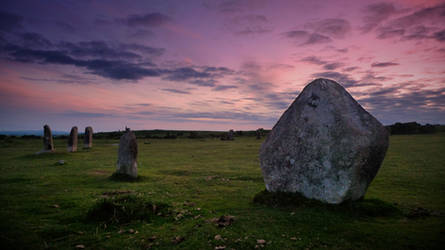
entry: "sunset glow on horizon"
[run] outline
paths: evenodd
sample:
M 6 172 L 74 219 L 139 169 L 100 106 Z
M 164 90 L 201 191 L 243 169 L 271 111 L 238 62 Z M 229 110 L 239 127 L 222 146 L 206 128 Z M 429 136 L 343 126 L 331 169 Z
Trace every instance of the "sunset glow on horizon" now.
M 95 132 L 119 130 L 127 126 L 134 129 L 223 130 L 253 130 L 261 127 L 270 129 L 307 84 L 317 78 L 328 78 L 339 82 L 369 112 L 385 125 L 400 122 L 416 121 L 420 123 L 445 124 L 445 1 L 351 1 L 274 1 L 252 0 L 188 1 L 96 1 L 92 0 L 66 1 L 6 1 L 0 7 L 0 130 L 16 130 L 39 129 L 46 123 L 54 130 L 67 131 L 73 126 L 92 126 Z

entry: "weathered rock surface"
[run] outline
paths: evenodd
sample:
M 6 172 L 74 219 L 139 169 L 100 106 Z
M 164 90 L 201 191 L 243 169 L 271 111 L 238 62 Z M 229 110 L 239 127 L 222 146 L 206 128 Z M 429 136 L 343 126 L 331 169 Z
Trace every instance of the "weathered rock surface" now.
M 117 174 L 124 174 L 134 178 L 138 177 L 137 176 L 137 160 L 138 150 L 136 138 L 135 134 L 129 129 L 127 129 L 125 134 L 121 136 L 119 146 L 117 166 Z
M 44 129 L 43 144 L 43 150 L 37 153 L 54 152 L 55 149 L 51 130 L 49 126 L 50 125 L 44 125 Z
M 89 126 L 85 128 L 84 139 L 84 148 L 92 148 L 93 132 L 93 131 L 92 127 Z
M 284 113 L 275 125 L 260 149 L 260 160 L 262 172 L 267 190 L 273 192 L 298 192 L 308 198 L 319 200 L 323 202 L 337 204 L 347 200 L 356 200 L 363 197 L 369 185 L 377 173 L 384 158 L 388 145 L 388 132 L 380 122 L 361 107 L 343 87 L 334 81 L 325 79 L 317 79 L 306 86 L 301 93 Z
M 68 144 L 67 151 L 70 152 L 75 152 L 77 151 L 78 139 L 78 129 L 75 125 L 71 130 L 68 139 Z

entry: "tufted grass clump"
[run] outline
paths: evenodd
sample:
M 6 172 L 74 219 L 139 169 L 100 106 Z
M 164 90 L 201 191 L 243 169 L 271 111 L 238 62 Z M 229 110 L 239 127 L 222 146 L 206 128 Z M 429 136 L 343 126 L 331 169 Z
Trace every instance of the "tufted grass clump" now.
M 142 196 L 135 195 L 131 194 L 132 195 L 124 195 L 107 197 L 100 200 L 88 211 L 87 216 L 89 220 L 112 224 L 123 224 L 135 221 L 141 221 L 150 222 L 157 217 L 164 216 L 170 214 L 170 205 L 163 203 L 155 203 L 146 199 Z

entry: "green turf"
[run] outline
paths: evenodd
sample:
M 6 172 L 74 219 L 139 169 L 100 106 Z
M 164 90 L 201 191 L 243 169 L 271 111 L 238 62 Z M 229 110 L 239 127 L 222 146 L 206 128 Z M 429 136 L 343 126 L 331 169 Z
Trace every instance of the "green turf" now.
M 180 139 L 172 140 L 150 139 L 139 139 L 139 179 L 128 181 L 110 178 L 114 171 L 117 158 L 117 140 L 95 140 L 92 150 L 80 150 L 75 153 L 66 153 L 64 140 L 55 140 L 57 152 L 50 154 L 34 155 L 41 147 L 41 141 L 33 139 L 8 139 L 0 141 L 0 241 L 2 249 L 72 249 L 81 244 L 87 249 L 214 249 L 218 246 L 236 249 L 307 249 L 319 248 L 340 249 L 440 249 L 445 243 L 445 133 L 428 135 L 391 136 L 389 149 L 382 167 L 369 189 L 364 200 L 339 206 L 329 206 L 283 194 L 272 195 L 265 192 L 257 155 L 262 141 L 251 137 L 237 137 L 235 141 L 222 141 L 218 139 Z M 218 225 L 217 221 L 223 215 L 234 216 L 234 222 Z M 57 165 L 58 160 L 65 160 L 65 165 Z M 259 244 L 256 240 L 265 240 L 265 244 Z M 222 240 L 214 239 L 219 234 Z

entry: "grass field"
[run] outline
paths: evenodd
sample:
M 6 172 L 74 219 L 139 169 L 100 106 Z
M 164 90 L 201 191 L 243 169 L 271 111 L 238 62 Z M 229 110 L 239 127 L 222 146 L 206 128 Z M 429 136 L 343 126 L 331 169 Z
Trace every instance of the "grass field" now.
M 33 139 L 0 140 L 0 242 L 3 249 L 72 249 L 76 248 L 95 249 L 224 249 L 252 249 L 256 248 L 273 249 L 439 249 L 445 245 L 445 133 L 426 135 L 391 136 L 389 149 L 382 167 L 369 188 L 364 201 L 335 207 L 309 203 L 269 204 L 253 203 L 254 196 L 265 189 L 259 166 L 258 153 L 261 141 L 251 137 L 240 137 L 233 141 L 222 141 L 214 139 L 139 140 L 139 180 L 134 182 L 115 181 L 109 178 L 114 171 L 117 158 L 117 140 L 95 140 L 93 149 L 70 153 L 66 152 L 65 140 L 55 140 L 56 152 L 51 154 L 35 155 L 41 148 L 41 141 Z M 113 218 L 106 217 L 113 205 L 120 207 L 127 220 L 112 211 Z M 232 224 L 226 216 L 219 227 L 215 219 L 223 215 L 234 216 Z M 58 160 L 65 160 L 65 165 L 57 165 Z

